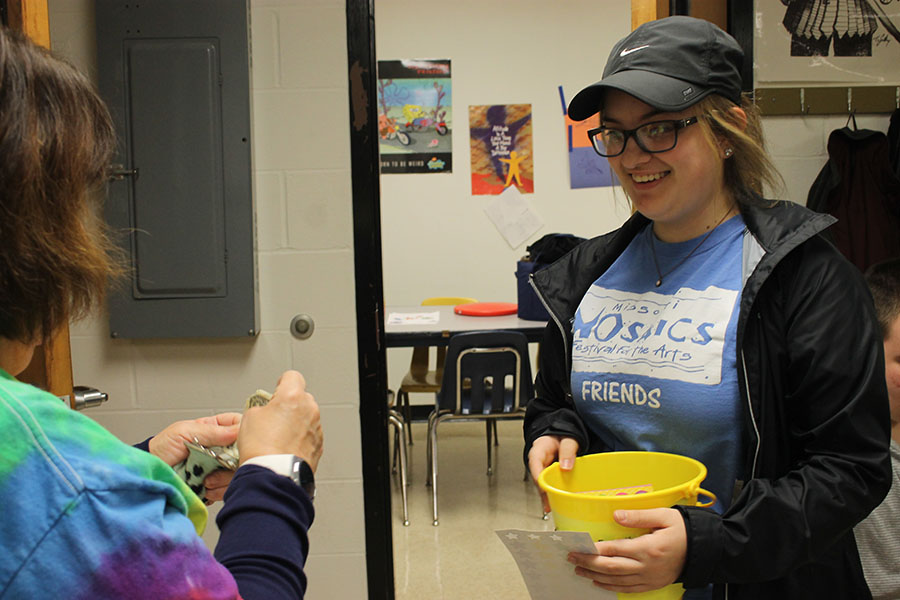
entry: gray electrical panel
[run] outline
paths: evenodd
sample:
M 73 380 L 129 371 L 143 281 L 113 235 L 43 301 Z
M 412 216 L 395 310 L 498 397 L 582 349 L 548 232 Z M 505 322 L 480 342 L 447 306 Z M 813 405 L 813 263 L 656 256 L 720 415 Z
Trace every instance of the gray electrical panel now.
M 112 112 L 119 138 L 119 153 L 109 186 L 105 215 L 128 257 L 130 270 L 126 284 L 114 287 L 109 302 L 111 336 L 121 338 L 155 338 L 253 336 L 258 333 L 258 314 L 252 169 L 249 24 L 247 0 L 146 0 L 135 2 L 96 0 L 99 89 Z

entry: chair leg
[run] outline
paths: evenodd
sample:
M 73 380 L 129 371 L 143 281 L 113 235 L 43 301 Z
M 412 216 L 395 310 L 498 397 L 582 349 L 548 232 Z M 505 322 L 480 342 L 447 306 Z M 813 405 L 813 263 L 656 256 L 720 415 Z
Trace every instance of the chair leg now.
M 411 407 L 409 399 L 409 394 L 407 391 L 400 389 L 397 394 L 398 406 L 404 419 L 404 426 L 408 440 L 408 445 L 413 445 L 413 439 L 411 429 L 412 416 L 411 413 Z
M 397 466 L 400 447 L 400 438 L 404 435 L 401 428 L 398 431 L 396 419 L 393 415 L 389 414 L 389 424 L 392 426 L 394 434 L 394 442 L 392 454 L 392 458 L 391 471 L 394 475 L 397 471 Z M 402 438 L 405 442 L 405 437 Z
M 407 478 L 408 452 L 406 444 L 406 439 L 403 433 L 403 422 L 393 414 L 389 414 L 389 422 L 394 427 L 395 433 L 395 455 L 399 454 L 401 482 L 401 492 L 403 516 L 403 526 L 409 526 L 408 509 L 408 483 Z
M 431 480 L 433 511 L 433 526 L 439 526 L 438 515 L 437 486 L 437 428 L 439 423 L 439 419 L 435 418 L 433 423 L 430 423 L 429 431 L 428 444 L 430 448 Z
M 402 434 L 398 437 L 402 440 L 400 457 L 401 467 L 401 492 L 403 511 L 403 526 L 409 526 L 408 505 L 408 450 L 405 443 L 405 439 Z
M 497 421 L 495 420 L 491 420 L 492 428 L 493 429 L 494 443 L 495 446 L 499 446 L 499 437 L 497 431 Z
M 426 486 L 431 486 L 432 470 L 432 457 L 431 434 L 434 425 L 434 421 L 437 415 L 433 410 L 429 415 L 427 427 L 426 444 Z
M 492 433 L 492 420 L 485 420 L 486 430 L 486 436 L 487 458 L 487 475 L 490 476 L 492 475 L 492 445 L 491 441 Z

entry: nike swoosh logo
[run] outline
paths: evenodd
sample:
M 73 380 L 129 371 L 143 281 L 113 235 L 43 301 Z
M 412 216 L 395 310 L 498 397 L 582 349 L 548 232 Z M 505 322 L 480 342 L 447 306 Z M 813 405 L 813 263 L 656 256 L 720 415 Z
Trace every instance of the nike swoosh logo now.
M 648 45 L 645 45 L 629 49 L 622 50 L 620 53 L 620 57 L 623 57 L 634 52 L 641 50 L 645 48 L 649 47 L 649 43 Z

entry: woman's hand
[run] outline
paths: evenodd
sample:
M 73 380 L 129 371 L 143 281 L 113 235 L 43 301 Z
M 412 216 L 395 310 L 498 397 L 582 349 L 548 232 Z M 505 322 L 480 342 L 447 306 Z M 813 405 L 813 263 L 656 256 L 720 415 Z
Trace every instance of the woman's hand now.
M 236 441 L 242 416 L 240 413 L 222 413 L 217 415 L 190 420 L 181 421 L 174 423 L 152 438 L 149 443 L 149 452 L 173 467 L 187 458 L 189 451 L 184 444 L 185 441 L 193 441 L 195 437 L 203 446 L 228 446 Z M 204 481 L 207 502 L 211 503 L 222 499 L 234 473 L 223 469 L 210 474 Z
M 313 396 L 307 392 L 305 379 L 299 372 L 291 370 L 283 373 L 274 391 L 271 401 L 265 406 L 250 408 L 245 412 L 238 440 L 241 464 L 252 457 L 271 454 L 293 454 L 304 459 L 315 473 L 323 448 L 323 433 L 318 406 Z
M 650 533 L 635 538 L 606 541 L 596 543 L 597 554 L 570 553 L 567 560 L 576 565 L 576 574 L 593 580 L 601 588 L 615 592 L 636 593 L 658 589 L 675 582 L 681 573 L 686 559 L 687 536 L 683 518 L 679 510 L 668 508 L 641 510 L 617 510 L 614 514 L 615 521 L 625 527 L 651 529 Z
M 551 435 L 545 435 L 536 439 L 528 453 L 528 467 L 535 484 L 543 470 L 554 462 L 558 460 L 562 470 L 567 471 L 573 468 L 579 445 L 574 438 Z M 550 508 L 546 493 L 540 490 L 544 513 L 550 513 Z
M 206 489 L 205 496 L 205 500 L 207 504 L 211 504 L 217 501 L 223 500 L 228 487 L 235 473 L 233 471 L 222 468 L 210 473 L 205 479 L 203 483 Z
M 189 451 L 184 444 L 185 441 L 194 441 L 195 436 L 199 443 L 205 446 L 226 446 L 234 443 L 237 438 L 240 422 L 242 417 L 240 413 L 222 413 L 217 415 L 189 420 L 179 421 L 167 427 L 149 441 L 149 447 L 150 453 L 158 457 L 168 464 L 173 467 L 187 458 Z

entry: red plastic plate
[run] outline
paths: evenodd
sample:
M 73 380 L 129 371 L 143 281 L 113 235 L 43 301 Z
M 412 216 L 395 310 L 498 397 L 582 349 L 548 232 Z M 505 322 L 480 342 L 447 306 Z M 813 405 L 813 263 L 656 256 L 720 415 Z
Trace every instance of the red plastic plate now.
M 454 313 L 467 316 L 497 316 L 508 315 L 517 313 L 517 304 L 504 302 L 479 302 L 477 303 L 462 304 L 454 306 Z

